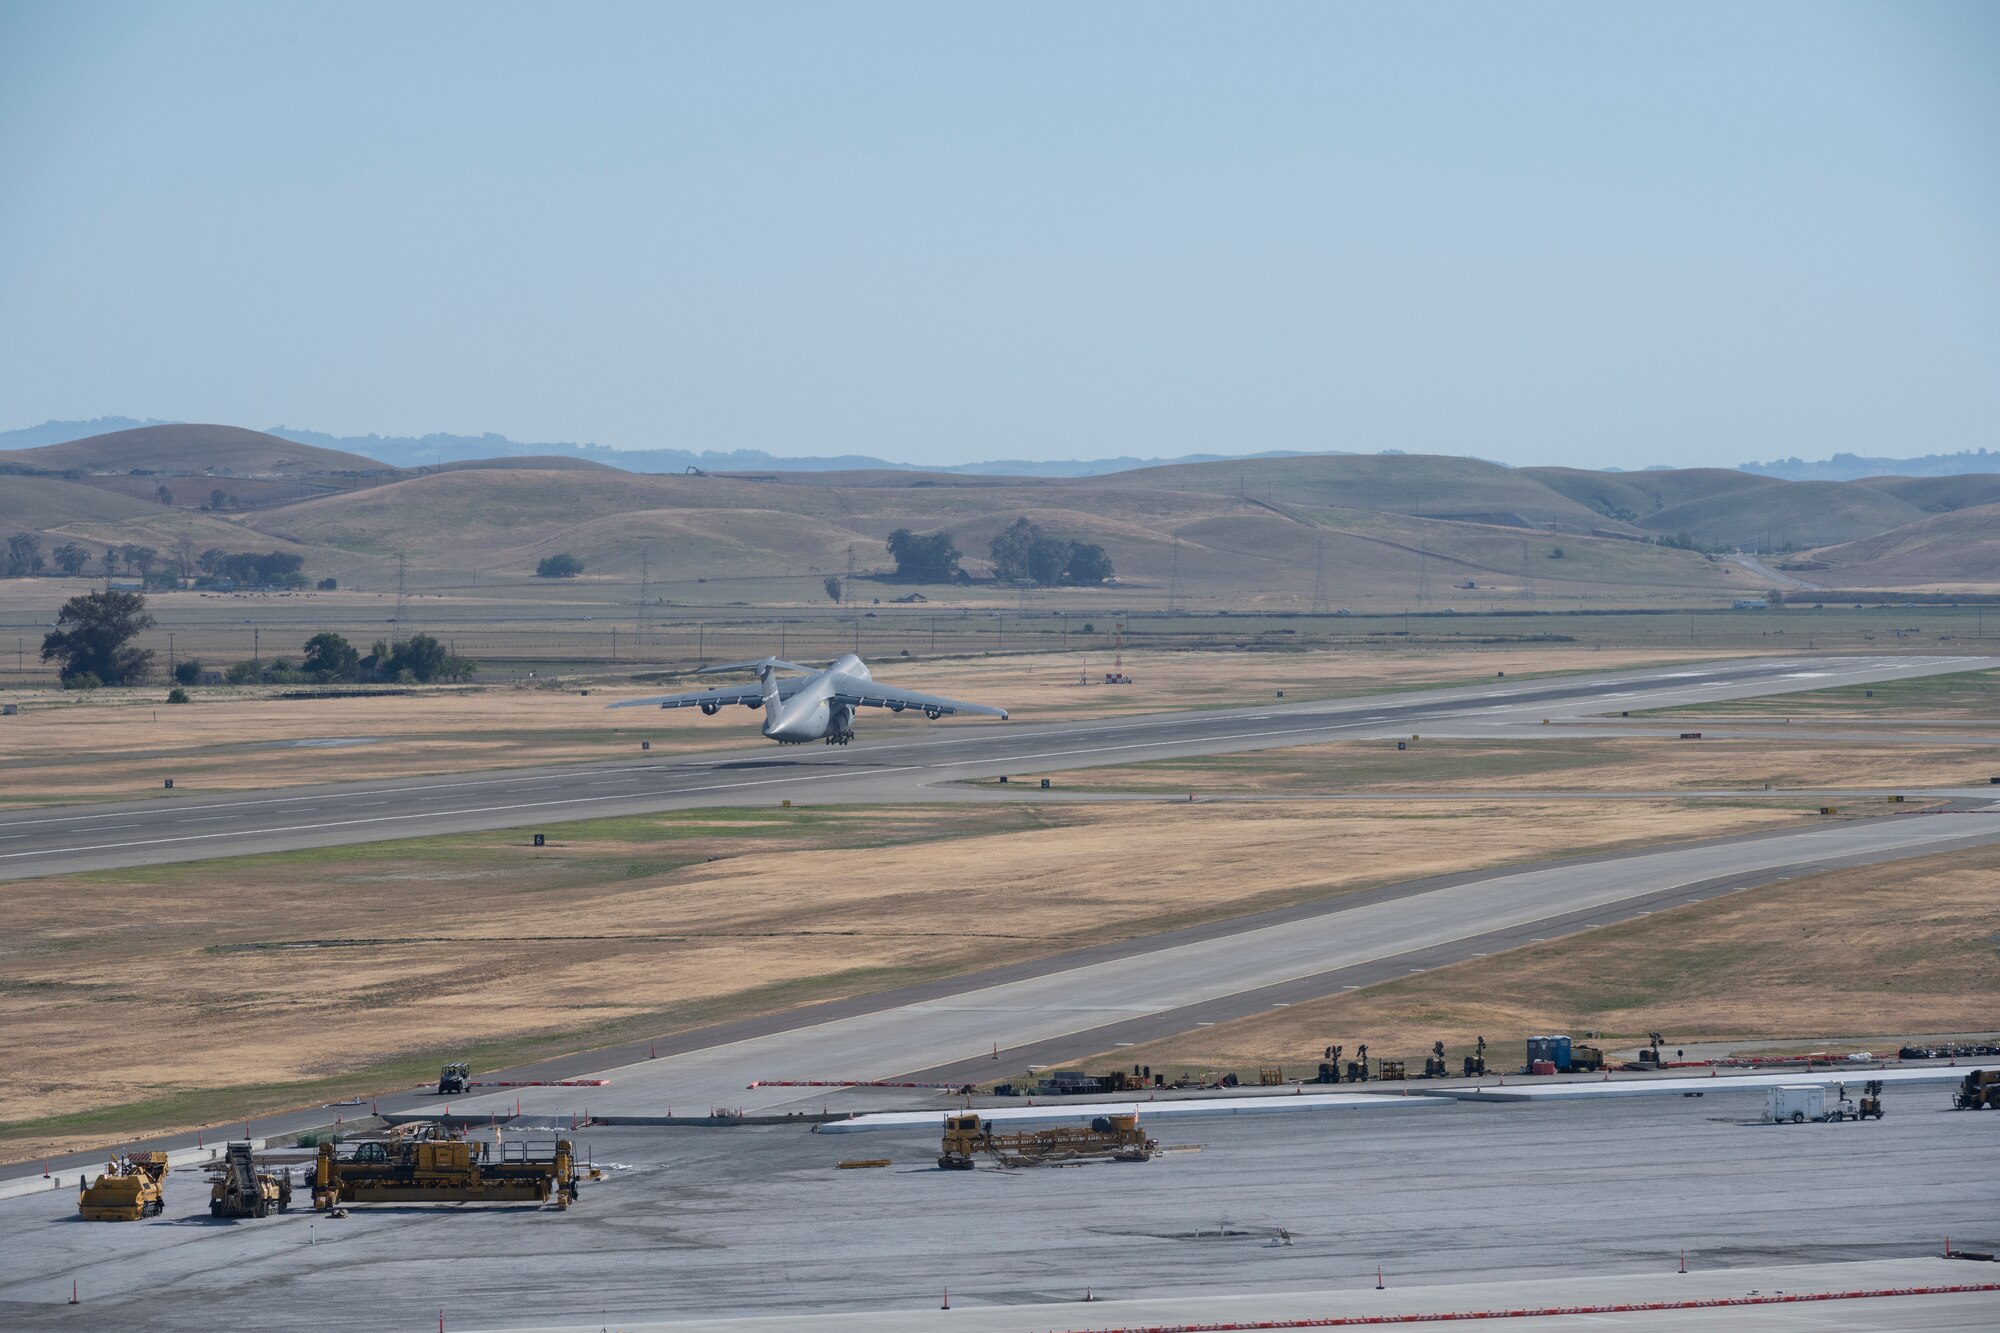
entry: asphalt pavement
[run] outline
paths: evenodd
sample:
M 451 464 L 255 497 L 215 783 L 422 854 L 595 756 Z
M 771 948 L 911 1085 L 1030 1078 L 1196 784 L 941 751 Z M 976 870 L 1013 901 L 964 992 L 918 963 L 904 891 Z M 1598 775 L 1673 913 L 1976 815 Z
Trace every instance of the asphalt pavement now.
M 871 744 L 865 717 L 855 745 L 787 747 L 751 740 L 743 750 L 701 756 L 211 795 L 183 788 L 149 801 L 22 809 L 0 816 L 0 880 L 480 830 L 550 826 L 564 821 L 688 808 L 766 804 L 856 804 L 951 799 L 957 781 L 1006 774 L 1046 774 L 1110 764 L 1410 734 L 1489 734 L 1493 728 L 1687 704 L 1999 667 L 2000 658 L 1961 656 L 1803 657 L 1749 659 L 1343 698 L 1047 724 L 953 720 Z M 674 714 L 666 713 L 660 727 L 670 736 Z

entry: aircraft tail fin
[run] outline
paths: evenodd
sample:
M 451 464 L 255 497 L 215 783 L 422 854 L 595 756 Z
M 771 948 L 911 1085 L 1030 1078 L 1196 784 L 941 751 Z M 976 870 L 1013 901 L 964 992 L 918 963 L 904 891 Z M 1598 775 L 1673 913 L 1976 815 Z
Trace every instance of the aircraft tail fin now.
M 781 701 L 781 697 L 776 679 L 776 669 L 773 663 L 768 662 L 760 667 L 759 674 L 762 702 L 766 717 L 774 717 Z

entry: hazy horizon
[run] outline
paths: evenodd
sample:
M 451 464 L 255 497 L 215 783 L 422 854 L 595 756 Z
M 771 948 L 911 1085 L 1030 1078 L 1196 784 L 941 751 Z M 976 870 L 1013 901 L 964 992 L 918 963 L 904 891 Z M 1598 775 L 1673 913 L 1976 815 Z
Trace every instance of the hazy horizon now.
M 1945 454 L 1990 445 L 2000 399 L 1999 92 L 1986 72 L 2000 44 L 2000 11 L 1976 3 L 1387 9 L 1324 5 L 941 11 L 919 6 L 729 9 L 613 4 L 565 14 L 531 7 L 0 2 L 0 174 L 14 205 L 0 215 L 0 399 L 16 421 L 91 419 L 137 407 L 179 420 L 290 424 L 343 437 L 431 432 L 640 449 L 871 456 L 905 464 L 1397 449 L 1579 467 L 1725 466 L 1767 459 Z

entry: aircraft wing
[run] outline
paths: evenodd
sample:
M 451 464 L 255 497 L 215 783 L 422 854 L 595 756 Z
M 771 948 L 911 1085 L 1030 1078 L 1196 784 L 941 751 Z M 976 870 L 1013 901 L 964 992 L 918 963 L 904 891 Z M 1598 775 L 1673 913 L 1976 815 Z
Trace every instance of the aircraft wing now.
M 1007 710 L 986 705 L 955 700 L 901 689 L 875 681 L 839 673 L 830 679 L 833 701 L 853 706 L 884 707 L 899 713 L 907 709 L 916 709 L 934 717 L 962 713 L 1008 718 Z
M 762 689 L 759 683 L 753 682 L 748 685 L 625 700 L 610 704 L 609 708 L 649 707 L 670 708 L 695 707 L 714 708 L 733 704 L 760 705 L 762 701 Z M 778 692 L 781 699 L 788 698 L 807 682 L 805 677 L 777 681 Z

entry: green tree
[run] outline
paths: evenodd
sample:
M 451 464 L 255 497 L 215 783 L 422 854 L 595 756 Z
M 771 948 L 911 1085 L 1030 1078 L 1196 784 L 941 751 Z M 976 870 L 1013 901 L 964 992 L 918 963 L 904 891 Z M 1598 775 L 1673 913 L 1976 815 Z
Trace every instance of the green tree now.
M 570 553 L 564 552 L 551 555 L 539 561 L 536 570 L 536 576 L 546 578 L 572 578 L 582 573 L 585 567 L 581 559 Z
M 158 558 L 158 552 L 153 548 L 135 544 L 125 544 L 120 549 L 121 556 L 128 569 L 137 573 L 142 581 L 150 578 L 152 569 Z
M 1030 550 L 1041 534 L 1040 528 L 1023 516 L 998 534 L 988 546 L 996 577 L 1004 581 L 1013 581 L 1031 577 L 1028 564 Z
M 1026 554 L 1026 576 L 1038 585 L 1051 586 L 1063 580 L 1070 544 L 1055 538 L 1037 535 L 1028 548 Z
M 202 674 L 202 667 L 199 659 L 190 658 L 177 663 L 173 669 L 173 677 L 179 685 L 192 685 L 199 682 Z
M 260 663 L 250 660 L 243 660 L 232 664 L 225 671 L 224 678 L 230 685 L 240 685 L 256 682 L 261 676 L 262 668 Z
M 444 674 L 450 655 L 442 643 L 433 636 L 419 633 L 407 640 L 395 642 L 382 669 L 389 676 L 400 677 L 407 672 L 412 679 L 421 682 L 430 682 Z
M 827 576 L 823 581 L 823 588 L 832 602 L 839 603 L 842 599 L 842 585 L 840 579 L 834 576 Z
M 107 685 L 132 685 L 144 677 L 155 654 L 131 646 L 131 640 L 154 623 L 142 595 L 119 591 L 94 592 L 68 600 L 58 613 L 56 629 L 44 636 L 40 659 L 61 661 L 60 674 L 65 684 L 88 675 Z
M 304 644 L 304 657 L 301 668 L 305 673 L 322 681 L 351 681 L 359 674 L 360 654 L 345 637 L 333 631 L 321 631 Z
M 68 542 L 52 550 L 51 555 L 61 572 L 68 576 L 74 576 L 80 573 L 89 560 L 90 554 L 88 550 L 75 542 Z
M 1066 565 L 1066 576 L 1070 582 L 1081 585 L 1094 585 L 1103 583 L 1116 575 L 1112 562 L 1101 545 L 1090 543 L 1070 543 Z
M 39 535 L 29 533 L 19 533 L 9 537 L 7 545 L 6 572 L 11 577 L 25 577 L 40 573 L 44 566 Z
M 888 551 L 896 561 L 898 577 L 947 582 L 957 577 L 961 554 L 952 535 L 948 530 L 919 536 L 906 529 L 899 528 L 890 534 L 886 543 Z
M 169 487 L 161 483 L 156 489 L 155 498 L 162 505 L 169 506 L 173 505 L 173 495 Z

